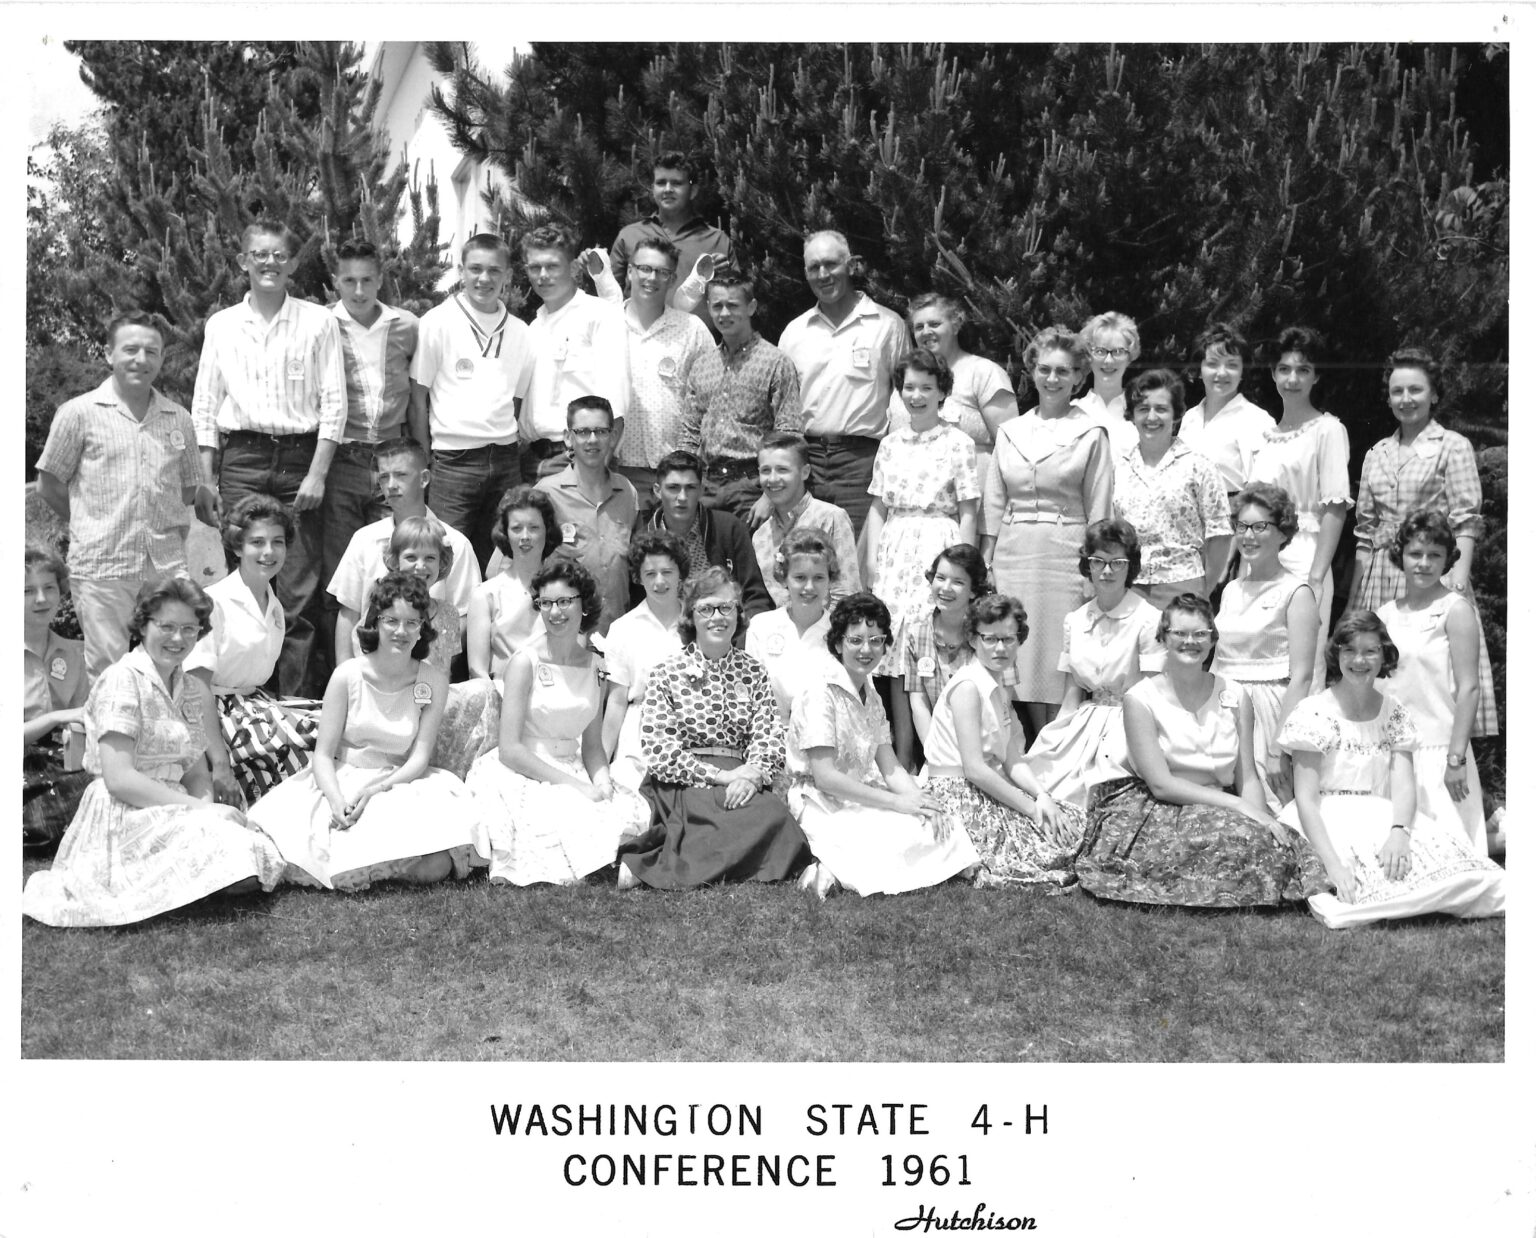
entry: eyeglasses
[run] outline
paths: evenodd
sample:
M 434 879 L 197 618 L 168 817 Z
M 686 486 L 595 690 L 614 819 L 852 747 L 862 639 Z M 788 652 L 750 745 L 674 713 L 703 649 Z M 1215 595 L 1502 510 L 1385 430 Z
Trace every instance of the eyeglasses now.
M 263 251 L 247 251 L 247 256 L 252 260 L 259 263 L 275 262 L 280 264 L 288 261 L 291 255 L 285 251 L 280 250 L 274 251 L 261 250 Z
M 737 602 L 702 601 L 695 604 L 694 609 L 695 615 L 701 618 L 724 617 L 730 617 L 735 615 L 738 609 Z
M 1251 522 L 1243 522 L 1239 520 L 1234 523 L 1239 534 L 1251 532 L 1256 535 L 1261 535 L 1268 531 L 1275 522 L 1271 520 L 1262 520 Z
M 675 269 L 657 267 L 640 264 L 632 264 L 629 269 L 643 277 L 672 278 Z
M 406 632 L 419 631 L 422 627 L 422 621 L 418 618 L 405 618 L 388 615 L 379 617 L 379 625 L 395 631 L 402 631 Z
M 1180 644 L 1203 643 L 1210 640 L 1214 634 L 1212 629 L 1203 628 L 1189 631 L 1175 631 L 1170 629 L 1167 634 L 1167 638 L 1171 643 Z
M 199 624 L 180 625 L 151 618 L 149 622 L 164 638 L 169 639 L 178 635 L 187 640 L 195 640 L 201 635 L 201 628 Z
M 1106 569 L 1119 570 L 1127 568 L 1130 561 L 1128 557 L 1105 558 L 1097 556 L 1090 556 L 1087 561 L 1091 571 L 1096 572 L 1102 572 Z
M 977 632 L 976 637 L 984 646 L 1003 646 L 1016 645 L 1020 643 L 1019 638 L 1016 633 L 987 633 Z
M 1112 358 L 1118 360 L 1130 356 L 1130 350 L 1126 347 L 1105 348 L 1098 346 L 1090 346 L 1088 350 L 1091 356 L 1097 359 Z
M 1072 368 L 1063 366 L 1053 367 L 1037 365 L 1034 370 L 1035 376 L 1042 379 L 1055 378 L 1071 378 L 1076 371 Z
M 875 650 L 884 648 L 889 643 L 889 638 L 882 635 L 858 638 L 854 637 L 845 637 L 844 642 L 846 646 L 855 650 Z
M 584 427 L 580 428 L 572 428 L 568 431 L 574 439 L 605 439 L 611 436 L 613 432 L 612 427 Z
M 547 598 L 543 597 L 534 600 L 534 605 L 538 610 L 546 612 L 558 609 L 564 611 L 576 606 L 581 601 L 578 595 Z

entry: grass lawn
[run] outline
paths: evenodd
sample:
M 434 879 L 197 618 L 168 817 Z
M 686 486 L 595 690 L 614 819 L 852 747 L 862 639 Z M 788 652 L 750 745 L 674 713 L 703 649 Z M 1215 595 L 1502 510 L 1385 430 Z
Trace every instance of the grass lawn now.
M 274 895 L 209 903 L 120 930 L 57 930 L 23 921 L 20 1049 L 25 1057 L 266 1059 L 1044 1061 L 1498 1061 L 1504 1058 L 1505 923 L 1432 919 L 1331 934 L 1300 910 L 1213 913 L 1138 908 L 1023 890 L 975 891 L 956 884 L 894 898 L 837 896 L 823 905 L 788 886 L 726 887 L 673 895 L 591 884 L 569 889 L 492 887 L 483 880 L 425 889 L 382 887 L 357 897 L 288 887 Z

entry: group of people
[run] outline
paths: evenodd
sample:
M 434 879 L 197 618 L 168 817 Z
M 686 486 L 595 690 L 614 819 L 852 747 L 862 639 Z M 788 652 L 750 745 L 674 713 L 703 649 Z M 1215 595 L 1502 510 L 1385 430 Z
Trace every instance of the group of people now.
M 59 856 L 26 883 L 24 911 L 51 924 L 126 924 L 218 892 L 293 882 L 354 891 L 381 880 L 438 881 L 488 867 L 491 881 L 569 883 L 612 869 L 620 888 L 794 879 L 815 892 L 899 893 L 959 877 L 1157 903 L 1239 907 L 1304 898 L 1332 926 L 1435 910 L 1482 916 L 1503 910 L 1502 871 L 1489 860 L 1470 737 L 1492 732 L 1492 678 L 1467 584 L 1481 498 L 1471 444 L 1433 419 L 1440 372 L 1429 355 L 1405 348 L 1388 362 L 1387 397 L 1401 427 L 1368 456 L 1358 498 L 1359 553 L 1347 613 L 1330 634 L 1331 565 L 1351 498 L 1343 424 L 1312 404 L 1324 343 L 1305 327 L 1281 333 L 1269 363 L 1284 412 L 1279 422 L 1238 393 L 1250 355 L 1240 334 L 1219 323 L 1195 347 L 1205 397 L 1192 407 L 1171 369 L 1126 373 L 1141 351 L 1134 321 L 1116 312 L 1038 333 L 1023 357 L 1036 405 L 1023 413 L 1004 369 L 961 348 L 964 311 L 942 294 L 915 297 L 905 322 L 853 286 L 856 259 L 838 232 L 812 234 L 803 257 L 814 304 L 772 346 L 753 330 L 756 297 L 724 234 L 697 219 L 688 161 L 665 155 L 653 170 L 657 210 L 602 251 L 544 225 L 521 239 L 523 269 L 541 307 L 526 325 L 505 304 L 512 249 L 490 234 L 462 246 L 461 290 L 419 319 L 379 302 L 380 257 L 363 242 L 338 249 L 335 305 L 323 309 L 288 293 L 297 245 L 281 223 L 257 222 L 241 238 L 250 294 L 209 320 L 191 414 L 155 390 L 164 338 L 148 317 L 126 314 L 108 329 L 109 380 L 60 409 L 38 468 L 41 494 L 70 524 L 69 564 L 44 549 L 27 551 L 25 832 Z M 205 592 L 184 577 L 188 506 L 221 530 L 229 574 Z M 84 647 L 50 631 L 65 590 L 72 590 Z

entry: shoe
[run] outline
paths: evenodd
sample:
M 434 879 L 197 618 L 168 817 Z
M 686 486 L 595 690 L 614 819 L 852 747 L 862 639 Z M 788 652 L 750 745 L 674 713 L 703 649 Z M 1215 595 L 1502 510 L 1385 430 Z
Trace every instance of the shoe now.
M 796 884 L 797 890 L 811 890 L 818 874 L 819 864 L 813 861 L 811 864 L 807 865 L 798 878 Z
M 824 901 L 838 886 L 837 880 L 832 872 L 824 865 L 817 864 L 817 873 L 811 888 L 819 900 Z
M 626 864 L 620 863 L 618 867 L 618 873 L 616 883 L 616 888 L 621 891 L 637 888 L 641 883 L 639 879 Z

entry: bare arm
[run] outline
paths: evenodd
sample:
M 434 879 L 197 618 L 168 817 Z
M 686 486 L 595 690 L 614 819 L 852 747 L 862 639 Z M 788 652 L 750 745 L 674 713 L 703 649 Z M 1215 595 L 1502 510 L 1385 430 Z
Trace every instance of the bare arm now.
M 1016 395 L 1012 391 L 1004 390 L 996 393 L 981 406 L 980 413 L 994 442 L 998 431 L 1005 422 L 1018 416 L 1019 412 Z
M 978 500 L 972 499 L 959 501 L 959 537 L 961 542 L 972 546 L 976 545 L 977 535 L 976 529 Z
M 525 651 L 521 651 L 510 660 L 504 672 L 504 692 L 499 745 L 500 760 L 512 770 L 526 777 L 554 785 L 571 786 L 586 792 L 591 786 L 579 777 L 542 759 L 525 743 L 524 732 L 535 672 L 533 657 Z
M 133 738 L 119 732 L 110 732 L 100 737 L 98 747 L 103 781 L 112 797 L 137 808 L 164 806 L 201 806 L 205 801 L 186 789 L 179 790 L 139 771 L 134 764 L 135 743 Z M 191 769 L 196 770 L 203 767 L 199 760 Z
M 1333 557 L 1338 545 L 1344 524 L 1346 505 L 1342 502 L 1324 504 L 1319 515 L 1319 529 L 1313 560 L 1308 573 L 1308 580 L 1318 597 L 1322 597 L 1322 586 L 1330 571 Z
M 353 633 L 361 617 L 360 612 L 344 605 L 338 607 L 335 629 L 335 662 L 338 667 L 355 657 L 352 642 Z
M 864 783 L 836 768 L 835 751 L 831 746 L 807 749 L 806 754 L 816 788 L 828 796 L 845 802 L 876 808 L 912 814 L 920 813 L 932 805 L 928 797 L 916 789 L 903 793 Z M 890 760 L 895 764 L 894 752 Z
M 431 449 L 430 424 L 430 389 L 415 381 L 411 380 L 410 403 L 407 416 L 411 436 L 430 453 Z
M 1297 589 L 1293 594 L 1287 609 L 1286 617 L 1289 658 L 1289 680 L 1282 698 L 1276 731 L 1283 725 L 1297 704 L 1310 694 L 1319 630 L 1318 603 L 1309 587 Z
M 1170 771 L 1160 745 L 1155 719 L 1146 705 L 1133 697 L 1127 697 L 1123 704 L 1125 728 L 1132 765 L 1154 798 L 1170 804 L 1200 804 L 1231 809 L 1253 818 L 1255 812 L 1245 800 L 1220 788 L 1202 785 L 1175 775 Z M 1260 819 L 1269 822 L 1268 814 L 1261 814 Z M 1249 765 L 1252 762 L 1250 732 Z
M 488 592 L 477 588 L 471 596 L 467 617 L 465 649 L 469 670 L 472 677 L 488 680 L 492 678 L 492 636 L 493 626 Z
M 67 526 L 70 518 L 70 505 L 67 485 L 51 473 L 40 470 L 37 475 L 37 492 L 50 509 L 54 511 Z
M 1295 804 L 1303 833 L 1320 858 L 1341 899 L 1346 902 L 1354 902 L 1356 891 L 1355 878 L 1350 867 L 1343 863 L 1326 828 L 1320 809 L 1321 796 L 1320 789 L 1322 754 L 1314 751 L 1298 750 L 1293 753 Z

